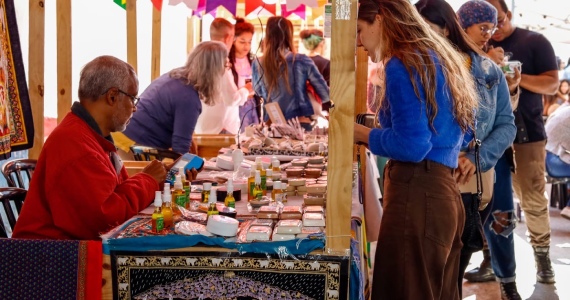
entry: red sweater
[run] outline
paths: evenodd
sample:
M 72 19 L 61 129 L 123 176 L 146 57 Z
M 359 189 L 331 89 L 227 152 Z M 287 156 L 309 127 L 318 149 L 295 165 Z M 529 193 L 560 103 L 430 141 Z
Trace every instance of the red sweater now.
M 73 113 L 68 113 L 59 126 L 51 133 L 42 150 L 20 215 L 13 233 L 13 238 L 54 239 L 99 240 L 101 234 L 129 219 L 151 203 L 159 186 L 153 177 L 142 173 L 129 177 L 124 167 L 117 173 L 110 159 L 110 152 L 116 152 L 114 145 L 95 131 L 83 120 Z

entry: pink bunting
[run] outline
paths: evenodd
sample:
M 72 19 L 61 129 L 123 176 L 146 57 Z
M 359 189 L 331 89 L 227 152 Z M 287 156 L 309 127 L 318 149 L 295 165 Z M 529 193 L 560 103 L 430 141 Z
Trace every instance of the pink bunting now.
M 299 8 L 299 6 L 303 5 L 307 7 L 319 7 L 318 0 L 287 0 L 286 3 L 287 12 L 288 11 L 294 11 Z
M 281 6 L 282 12 L 282 16 L 286 18 L 291 15 L 294 14 L 298 16 L 303 19 L 305 19 L 306 15 L 306 6 L 303 4 L 292 10 L 288 10 L 286 6 L 282 4 Z
M 220 6 L 222 6 L 226 8 L 231 14 L 235 16 L 236 15 L 237 7 L 237 1 L 235 0 L 208 0 L 206 3 L 206 12 L 210 13 Z
M 199 4 L 199 0 L 169 0 L 169 5 L 171 6 L 175 6 L 181 3 L 184 3 L 189 9 L 193 10 L 197 10 Z

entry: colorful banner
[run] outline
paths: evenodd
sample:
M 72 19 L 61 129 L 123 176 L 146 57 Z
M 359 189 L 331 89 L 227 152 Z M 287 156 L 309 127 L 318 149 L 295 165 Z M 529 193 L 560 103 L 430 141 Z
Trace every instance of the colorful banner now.
M 154 7 L 159 11 L 161 11 L 162 7 L 163 0 L 151 0 L 151 3 L 152 1 Z
M 115 3 L 124 9 L 126 9 L 126 0 L 113 0 L 114 2 Z
M 276 4 L 267 4 L 262 0 L 246 0 L 245 3 L 245 16 L 249 15 L 250 13 L 254 11 L 258 8 L 261 7 L 274 15 L 276 14 Z
M 304 5 L 306 7 L 318 7 L 318 0 L 287 0 L 286 3 L 287 12 L 288 11 L 294 11 L 302 5 Z
M 198 1 L 197 8 L 192 12 L 192 16 L 196 16 L 199 18 L 200 18 L 205 14 L 206 4 L 206 0 L 195 0 Z
M 10 157 L 11 151 L 15 151 L 28 149 L 33 146 L 34 128 L 31 107 L 22 57 L 21 48 L 13 0 L 0 0 L 0 159 L 6 159 Z
M 225 7 L 231 14 L 235 16 L 236 15 L 237 7 L 237 1 L 235 0 L 207 0 L 206 3 L 206 12 L 209 13 L 216 10 L 219 6 Z
M 306 17 L 306 6 L 303 4 L 292 10 L 288 10 L 286 6 L 286 5 L 281 4 L 282 13 L 281 15 L 286 18 L 293 14 L 297 15 L 298 16 L 303 19 L 307 18 Z
M 199 2 L 199 0 L 169 0 L 169 5 L 171 6 L 175 6 L 181 3 L 183 3 L 190 9 L 194 11 L 195 10 L 197 10 Z

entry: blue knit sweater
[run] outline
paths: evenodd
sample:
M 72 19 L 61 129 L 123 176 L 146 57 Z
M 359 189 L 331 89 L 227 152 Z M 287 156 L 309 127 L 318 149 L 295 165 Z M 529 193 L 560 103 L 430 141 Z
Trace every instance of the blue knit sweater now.
M 385 65 L 386 77 L 386 88 L 384 108 L 379 115 L 380 129 L 372 129 L 369 136 L 369 146 L 372 153 L 399 161 L 412 162 L 419 162 L 427 159 L 453 168 L 457 168 L 459 150 L 463 140 L 463 134 L 453 115 L 452 110 L 451 92 L 447 86 L 441 66 L 435 57 L 437 68 L 437 76 L 433 82 L 436 86 L 435 96 L 437 101 L 438 111 L 433 124 L 435 131 L 430 127 L 426 111 L 425 95 L 421 86 L 419 77 L 414 70 L 414 77 L 419 86 L 420 98 L 416 96 L 409 74 L 401 60 L 393 58 Z

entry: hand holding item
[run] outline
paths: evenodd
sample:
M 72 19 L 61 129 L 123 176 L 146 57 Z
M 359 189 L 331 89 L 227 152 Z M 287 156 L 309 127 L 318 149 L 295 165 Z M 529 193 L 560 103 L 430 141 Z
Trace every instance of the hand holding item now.
M 521 79 L 521 72 L 520 67 L 514 69 L 514 74 L 507 74 L 506 76 L 506 80 L 509 88 L 509 92 L 513 95 L 520 83 Z
M 354 126 L 354 142 L 357 144 L 362 144 L 366 146 L 368 146 L 369 136 L 371 129 L 365 126 L 355 123 Z
M 503 62 L 504 62 L 505 54 L 504 49 L 501 47 L 494 48 L 493 46 L 490 46 L 487 52 L 487 54 L 491 60 L 492 60 L 500 66 L 502 66 Z
M 157 160 L 152 160 L 142 171 L 142 173 L 145 173 L 149 175 L 155 179 L 155 180 L 159 183 L 161 190 L 163 185 L 166 178 L 167 171 L 163 163 Z
M 458 160 L 458 166 L 455 172 L 455 178 L 457 183 L 460 184 L 466 184 L 471 178 L 474 174 L 476 170 L 476 166 L 466 157 L 464 156 L 460 156 Z

